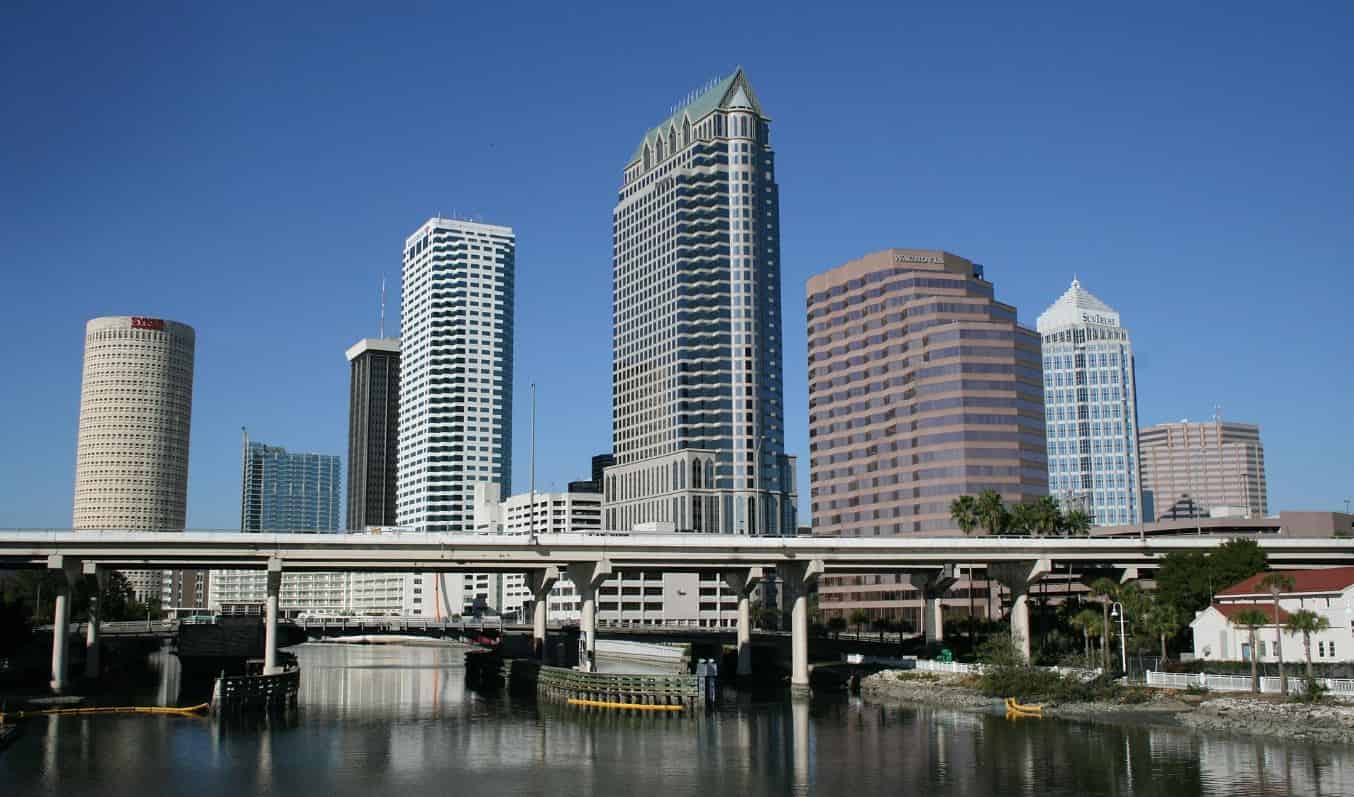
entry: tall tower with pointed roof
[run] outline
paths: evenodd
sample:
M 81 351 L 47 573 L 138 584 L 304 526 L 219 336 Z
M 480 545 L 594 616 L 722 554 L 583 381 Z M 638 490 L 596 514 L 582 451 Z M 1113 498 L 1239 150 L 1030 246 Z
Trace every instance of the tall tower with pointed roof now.
M 1066 509 L 1079 508 L 1091 515 L 1095 526 L 1135 524 L 1142 520 L 1134 361 L 1129 333 L 1121 326 L 1118 312 L 1085 289 L 1075 277 L 1067 291 L 1037 318 L 1043 358 L 1049 490 Z
M 778 193 L 769 121 L 741 68 L 695 96 L 643 136 L 625 164 L 613 221 L 613 434 L 616 464 L 604 474 L 605 522 L 612 529 L 644 527 L 736 534 L 793 534 L 795 529 L 794 460 L 784 454 L 784 429 Z

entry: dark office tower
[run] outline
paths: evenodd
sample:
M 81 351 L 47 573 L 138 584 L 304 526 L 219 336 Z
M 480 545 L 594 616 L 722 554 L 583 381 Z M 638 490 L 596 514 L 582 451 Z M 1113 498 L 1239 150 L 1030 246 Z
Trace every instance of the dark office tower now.
M 605 527 L 624 530 L 657 523 L 681 531 L 758 535 L 794 534 L 796 526 L 793 458 L 784 453 L 778 190 L 769 119 L 741 68 L 705 88 L 642 136 L 626 161 L 613 215 L 613 438 L 615 462 L 605 474 Z
M 615 464 L 615 459 L 613 455 L 609 453 L 595 455 L 592 457 L 591 476 L 592 481 L 597 485 L 599 492 L 603 481 L 605 469 Z
M 398 405 L 400 342 L 397 338 L 362 339 L 346 351 L 346 355 L 351 364 L 350 417 L 348 448 L 348 486 L 346 525 L 347 530 L 361 530 L 366 527 L 395 525 L 396 519 L 396 455 L 398 443 Z

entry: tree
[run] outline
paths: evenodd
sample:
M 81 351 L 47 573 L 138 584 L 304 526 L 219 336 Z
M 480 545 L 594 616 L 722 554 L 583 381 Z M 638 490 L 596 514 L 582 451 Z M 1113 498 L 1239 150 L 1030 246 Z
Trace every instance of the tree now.
M 829 618 L 827 625 L 829 630 L 835 634 L 838 639 L 841 633 L 847 628 L 847 620 L 843 617 L 839 615 Z
M 1087 536 L 1092 525 L 1091 518 L 1085 511 L 1078 509 L 1073 509 L 1066 513 L 1061 524 L 1069 536 Z
M 857 608 L 852 611 L 850 615 L 849 621 L 851 625 L 855 626 L 858 638 L 862 628 L 869 622 L 869 617 L 865 610 Z
M 1261 579 L 1259 586 L 1270 593 L 1272 599 L 1273 621 L 1276 643 L 1276 650 L 1280 679 L 1281 694 L 1288 695 L 1287 681 L 1282 648 L 1282 629 L 1279 618 L 1280 608 L 1279 600 L 1282 593 L 1292 591 L 1295 586 L 1294 578 L 1284 573 L 1274 572 L 1266 575 Z
M 1091 638 L 1100 636 L 1103 632 L 1103 626 L 1101 614 L 1087 607 L 1070 619 L 1070 624 L 1082 632 L 1084 643 L 1084 655 L 1089 660 L 1091 656 L 1090 642 Z
M 1249 637 L 1252 686 L 1252 693 L 1258 694 L 1260 690 L 1259 684 L 1258 659 L 1258 629 L 1268 623 L 1269 619 L 1260 608 L 1249 608 L 1238 613 L 1232 620 L 1234 624 L 1247 627 L 1249 632 Z
M 1214 582 L 1212 594 L 1267 569 L 1267 556 L 1254 539 L 1235 538 L 1225 542 L 1208 556 L 1209 570 Z
M 1143 625 L 1148 631 L 1159 639 L 1161 651 L 1161 659 L 1164 663 L 1168 658 L 1167 640 L 1180 632 L 1186 623 L 1186 619 L 1182 610 L 1154 595 L 1143 617 Z
M 955 523 L 967 537 L 977 526 L 979 521 L 975 499 L 969 495 L 962 495 L 952 500 L 950 507 L 951 516 Z
M 1010 516 L 998 492 L 989 489 L 981 492 L 976 499 L 976 514 L 979 521 L 986 529 L 989 535 L 997 535 L 1006 531 L 1010 521 Z
M 1042 496 L 1034 503 L 1033 518 L 1034 532 L 1039 535 L 1050 536 L 1057 533 L 1063 524 L 1064 520 L 1058 501 L 1050 496 Z
M 1233 539 L 1224 543 L 1210 554 L 1176 552 L 1163 557 L 1156 573 L 1156 591 L 1159 597 L 1174 605 L 1191 616 L 1209 606 L 1217 592 L 1266 569 L 1267 561 L 1264 553 L 1253 539 Z
M 1010 508 L 1007 526 L 1009 534 L 1030 535 L 1036 533 L 1038 521 L 1037 514 L 1039 509 L 1032 503 L 1017 503 Z
M 1290 616 L 1285 628 L 1290 633 L 1301 633 L 1303 637 L 1307 680 L 1311 681 L 1313 677 L 1311 649 L 1311 634 L 1323 632 L 1329 628 L 1329 622 L 1327 618 L 1312 611 L 1304 609 L 1294 613 Z
M 1101 599 L 1102 607 L 1102 625 L 1103 631 L 1101 638 L 1102 667 L 1107 671 L 1110 669 L 1108 648 L 1111 629 L 1109 617 L 1110 606 L 1118 597 L 1121 584 L 1111 579 L 1102 577 L 1095 580 L 1089 587 L 1091 595 Z

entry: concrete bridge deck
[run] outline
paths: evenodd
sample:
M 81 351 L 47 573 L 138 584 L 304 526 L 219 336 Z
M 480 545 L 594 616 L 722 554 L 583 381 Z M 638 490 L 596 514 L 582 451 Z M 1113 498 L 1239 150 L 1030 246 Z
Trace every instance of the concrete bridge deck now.
M 1028 656 L 1029 628 L 1027 599 L 1030 586 L 1052 573 L 1070 569 L 1115 569 L 1129 579 L 1172 552 L 1209 552 L 1227 540 L 1223 537 L 1059 538 L 1039 537 L 816 538 L 685 534 L 570 533 L 531 536 L 428 533 L 377 534 L 89 531 L 23 529 L 0 532 L 0 568 L 48 568 L 66 573 L 65 585 L 82 576 L 96 578 L 111 569 L 257 569 L 267 572 L 265 673 L 275 671 L 278 598 L 284 571 L 379 571 L 412 572 L 501 571 L 526 573 L 534 597 L 532 632 L 539 651 L 544 645 L 547 619 L 545 596 L 564 571 L 579 591 L 585 670 L 595 661 L 597 589 L 615 571 L 630 568 L 673 571 L 718 571 L 739 596 L 737 635 L 740 673 L 751 665 L 750 591 L 757 581 L 775 572 L 791 601 L 792 685 L 808 688 L 808 591 L 822 573 L 906 572 L 925 597 L 924 623 L 928 637 L 941 632 L 940 598 L 958 566 L 981 566 L 1012 593 L 1011 628 Z M 1274 567 L 1354 565 L 1354 539 L 1275 537 L 1255 538 Z M 60 691 L 64 684 L 66 633 L 53 634 L 53 690 Z M 68 626 L 68 589 L 57 591 L 54 625 Z M 90 624 L 86 642 L 97 668 L 98 623 Z

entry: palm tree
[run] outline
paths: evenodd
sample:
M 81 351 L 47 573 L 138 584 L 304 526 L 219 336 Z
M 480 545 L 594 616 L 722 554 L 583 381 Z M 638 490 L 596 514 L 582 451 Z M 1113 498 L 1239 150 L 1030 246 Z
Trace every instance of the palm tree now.
M 952 501 L 950 507 L 951 517 L 967 537 L 978 524 L 977 508 L 975 499 L 970 495 L 961 495 Z
M 1269 592 L 1272 598 L 1273 620 L 1276 643 L 1276 652 L 1280 677 L 1281 693 L 1287 696 L 1288 690 L 1282 648 L 1282 633 L 1279 615 L 1280 610 L 1279 597 L 1284 592 L 1291 592 L 1295 587 L 1294 579 L 1289 575 L 1278 572 L 1272 572 L 1263 577 L 1258 585 Z
M 976 500 L 976 514 L 979 521 L 986 529 L 990 535 L 996 535 L 1006 531 L 1010 521 L 1010 516 L 999 493 L 991 489 L 980 492 Z
M 1101 598 L 1102 608 L 1102 625 L 1103 631 L 1101 638 L 1102 667 L 1107 671 L 1109 670 L 1109 650 L 1108 646 L 1111 628 L 1109 620 L 1110 605 L 1116 600 L 1119 594 L 1121 585 L 1112 579 L 1102 577 L 1095 580 L 1089 587 L 1091 595 Z
M 1066 513 L 1063 519 L 1063 526 L 1069 536 L 1087 536 L 1092 525 L 1091 518 L 1085 511 L 1078 509 L 1073 509 Z
M 1248 608 L 1238 613 L 1232 620 L 1234 624 L 1248 627 L 1249 635 L 1252 687 L 1251 692 L 1257 694 L 1260 692 L 1258 666 L 1258 629 L 1270 622 L 1263 611 L 1258 608 Z
M 1168 659 L 1167 639 L 1176 635 L 1185 626 L 1185 618 L 1179 608 L 1158 598 L 1154 598 L 1148 607 L 1143 620 L 1146 627 L 1151 633 L 1158 636 L 1161 647 L 1161 659 L 1163 663 Z
M 862 627 L 869 622 L 869 617 L 865 610 L 859 608 L 852 611 L 850 617 L 850 623 L 855 626 L 856 630 L 857 638 L 859 638 Z
M 1008 523 L 1008 531 L 1013 534 L 1031 535 L 1037 532 L 1038 519 L 1037 515 L 1038 510 L 1035 504 L 1025 503 L 1017 503 L 1010 508 Z
M 1069 622 L 1074 627 L 1080 629 L 1083 635 L 1085 658 L 1089 661 L 1091 656 L 1090 647 L 1090 638 L 1099 636 L 1103 631 L 1103 627 L 1101 615 L 1088 607 L 1071 618 Z
M 1320 633 L 1331 627 L 1327 618 L 1310 610 L 1301 610 L 1291 614 L 1285 628 L 1290 633 L 1301 633 L 1303 638 L 1306 668 L 1306 677 L 1310 682 L 1313 678 L 1312 663 L 1310 642 L 1312 633 Z
M 1050 496 L 1041 496 L 1034 505 L 1035 532 L 1041 535 L 1050 536 L 1057 532 L 1063 521 L 1061 510 L 1057 500 Z

